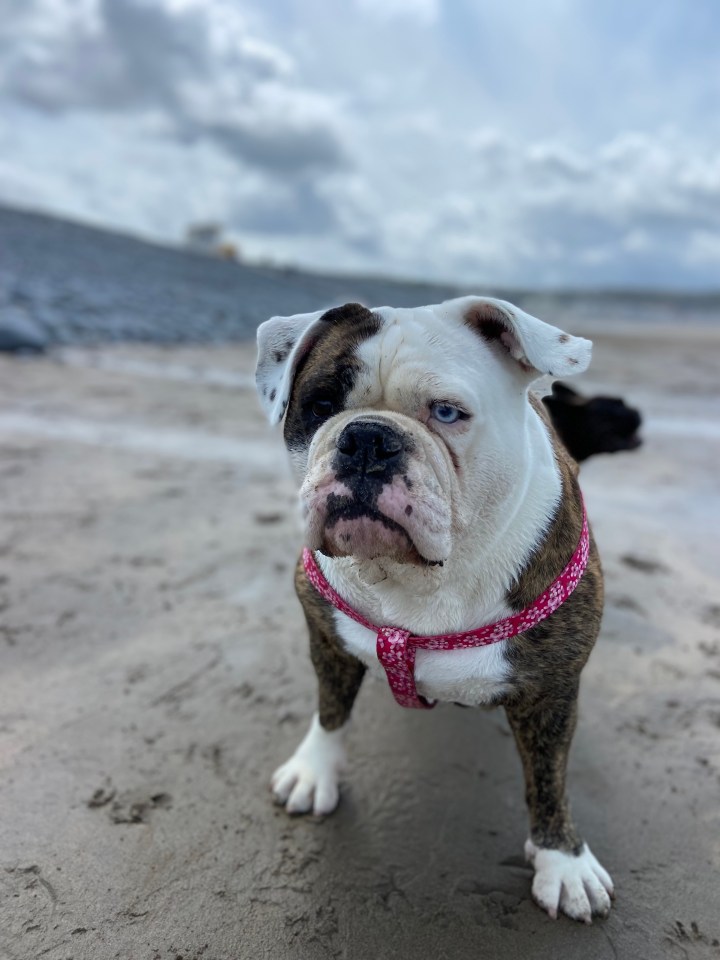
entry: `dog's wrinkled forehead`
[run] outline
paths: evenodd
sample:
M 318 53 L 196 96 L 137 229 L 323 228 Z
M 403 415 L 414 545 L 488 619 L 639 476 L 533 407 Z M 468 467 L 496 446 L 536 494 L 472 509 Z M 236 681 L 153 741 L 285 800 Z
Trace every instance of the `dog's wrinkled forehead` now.
M 480 297 L 465 297 L 426 307 L 404 309 L 387 307 L 371 310 L 355 302 L 326 311 L 270 319 L 258 329 L 258 362 L 256 376 L 261 402 L 272 423 L 278 423 L 287 412 L 285 431 L 286 440 L 307 431 L 305 406 L 314 398 L 338 412 L 362 375 L 366 380 L 402 361 L 409 355 L 393 350 L 393 341 L 410 347 L 409 354 L 423 361 L 430 372 L 439 361 L 455 358 L 462 376 L 473 377 L 473 365 L 485 360 L 501 366 L 522 391 L 542 373 L 565 377 L 586 370 L 590 360 L 591 342 L 567 334 L 504 301 Z

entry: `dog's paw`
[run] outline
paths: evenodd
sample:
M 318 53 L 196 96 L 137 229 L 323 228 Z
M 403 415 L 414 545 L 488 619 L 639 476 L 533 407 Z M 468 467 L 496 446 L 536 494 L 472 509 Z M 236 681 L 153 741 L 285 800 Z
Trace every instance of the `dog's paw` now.
M 297 814 L 311 812 L 317 815 L 327 815 L 336 808 L 339 798 L 339 774 L 345 763 L 345 752 L 342 743 L 340 730 L 329 732 L 323 729 L 316 714 L 305 737 L 291 758 L 276 770 L 271 779 L 271 787 L 275 800 L 286 807 L 287 812 Z
M 535 871 L 532 887 L 533 898 L 553 919 L 557 918 L 559 909 L 571 918 L 591 924 L 593 915 L 605 916 L 609 913 L 614 890 L 611 878 L 585 843 L 579 855 L 551 849 L 539 848 L 529 839 L 525 845 L 525 857 L 533 864 Z

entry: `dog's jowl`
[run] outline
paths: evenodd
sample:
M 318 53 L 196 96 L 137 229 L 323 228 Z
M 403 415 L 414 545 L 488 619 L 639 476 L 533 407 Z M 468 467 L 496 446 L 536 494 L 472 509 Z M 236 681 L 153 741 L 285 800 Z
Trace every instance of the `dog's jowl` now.
M 311 314 L 273 318 L 259 327 L 257 381 L 262 404 L 272 422 L 284 421 L 284 435 L 300 491 L 306 547 L 296 569 L 296 589 L 305 613 L 319 689 L 318 710 L 302 743 L 272 777 L 273 793 L 289 812 L 329 814 L 338 803 L 338 779 L 346 761 L 342 736 L 366 669 L 378 674 L 401 706 L 430 709 L 437 701 L 505 707 L 523 764 L 530 825 L 525 851 L 534 866 L 533 897 L 553 918 L 560 910 L 581 921 L 609 911 L 613 884 L 574 825 L 566 798 L 565 771 L 575 723 L 579 676 L 599 631 L 603 594 L 601 568 L 577 480 L 577 465 L 557 439 L 543 407 L 529 392 L 532 381 L 545 374 L 564 378 L 587 369 L 592 346 L 497 299 L 467 297 L 424 308 L 370 310 L 355 303 Z

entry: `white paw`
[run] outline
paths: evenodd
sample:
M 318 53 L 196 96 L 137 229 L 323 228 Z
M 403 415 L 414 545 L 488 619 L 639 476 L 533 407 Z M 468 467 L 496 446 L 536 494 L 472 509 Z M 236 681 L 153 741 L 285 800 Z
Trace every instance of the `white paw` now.
M 342 743 L 340 730 L 329 732 L 322 728 L 316 713 L 307 734 L 291 758 L 276 770 L 271 779 L 271 789 L 277 802 L 283 805 L 289 813 L 305 813 L 311 811 L 317 815 L 329 814 L 336 808 L 339 798 L 339 774 L 345 763 L 345 752 Z
M 535 900 L 553 919 L 557 918 L 559 909 L 571 918 L 591 924 L 593 914 L 605 916 L 609 913 L 614 890 L 611 878 L 594 856 L 588 846 L 584 844 L 578 856 L 558 850 L 538 848 L 529 839 L 525 845 L 525 857 L 533 864 L 535 871 L 532 887 L 532 894 Z

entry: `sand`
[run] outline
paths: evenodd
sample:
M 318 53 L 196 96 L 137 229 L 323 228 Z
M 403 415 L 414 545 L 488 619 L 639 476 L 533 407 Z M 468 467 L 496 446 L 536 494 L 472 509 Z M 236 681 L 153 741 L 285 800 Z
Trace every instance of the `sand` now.
M 720 550 L 717 536 L 720 513 L 720 336 L 712 330 L 646 329 L 596 337 L 595 365 L 579 387 L 619 393 L 644 411 L 646 444 L 639 452 L 593 460 L 582 470 L 584 490 L 605 564 L 608 600 L 602 635 L 584 675 L 570 778 L 574 810 L 582 831 L 617 883 L 617 901 L 611 916 L 590 926 L 547 918 L 528 898 L 531 875 L 520 854 L 527 829 L 520 768 L 504 715 L 442 706 L 430 714 L 399 710 L 381 682 L 366 682 L 348 741 L 352 760 L 337 813 L 324 821 L 289 817 L 269 800 L 268 776 L 297 744 L 313 708 L 314 681 L 290 574 L 300 539 L 295 499 L 280 440 L 263 422 L 252 391 L 251 347 L 110 347 L 67 351 L 36 360 L 0 358 L 0 926 L 2 960 L 300 960 L 405 958 L 695 958 L 720 956 Z

